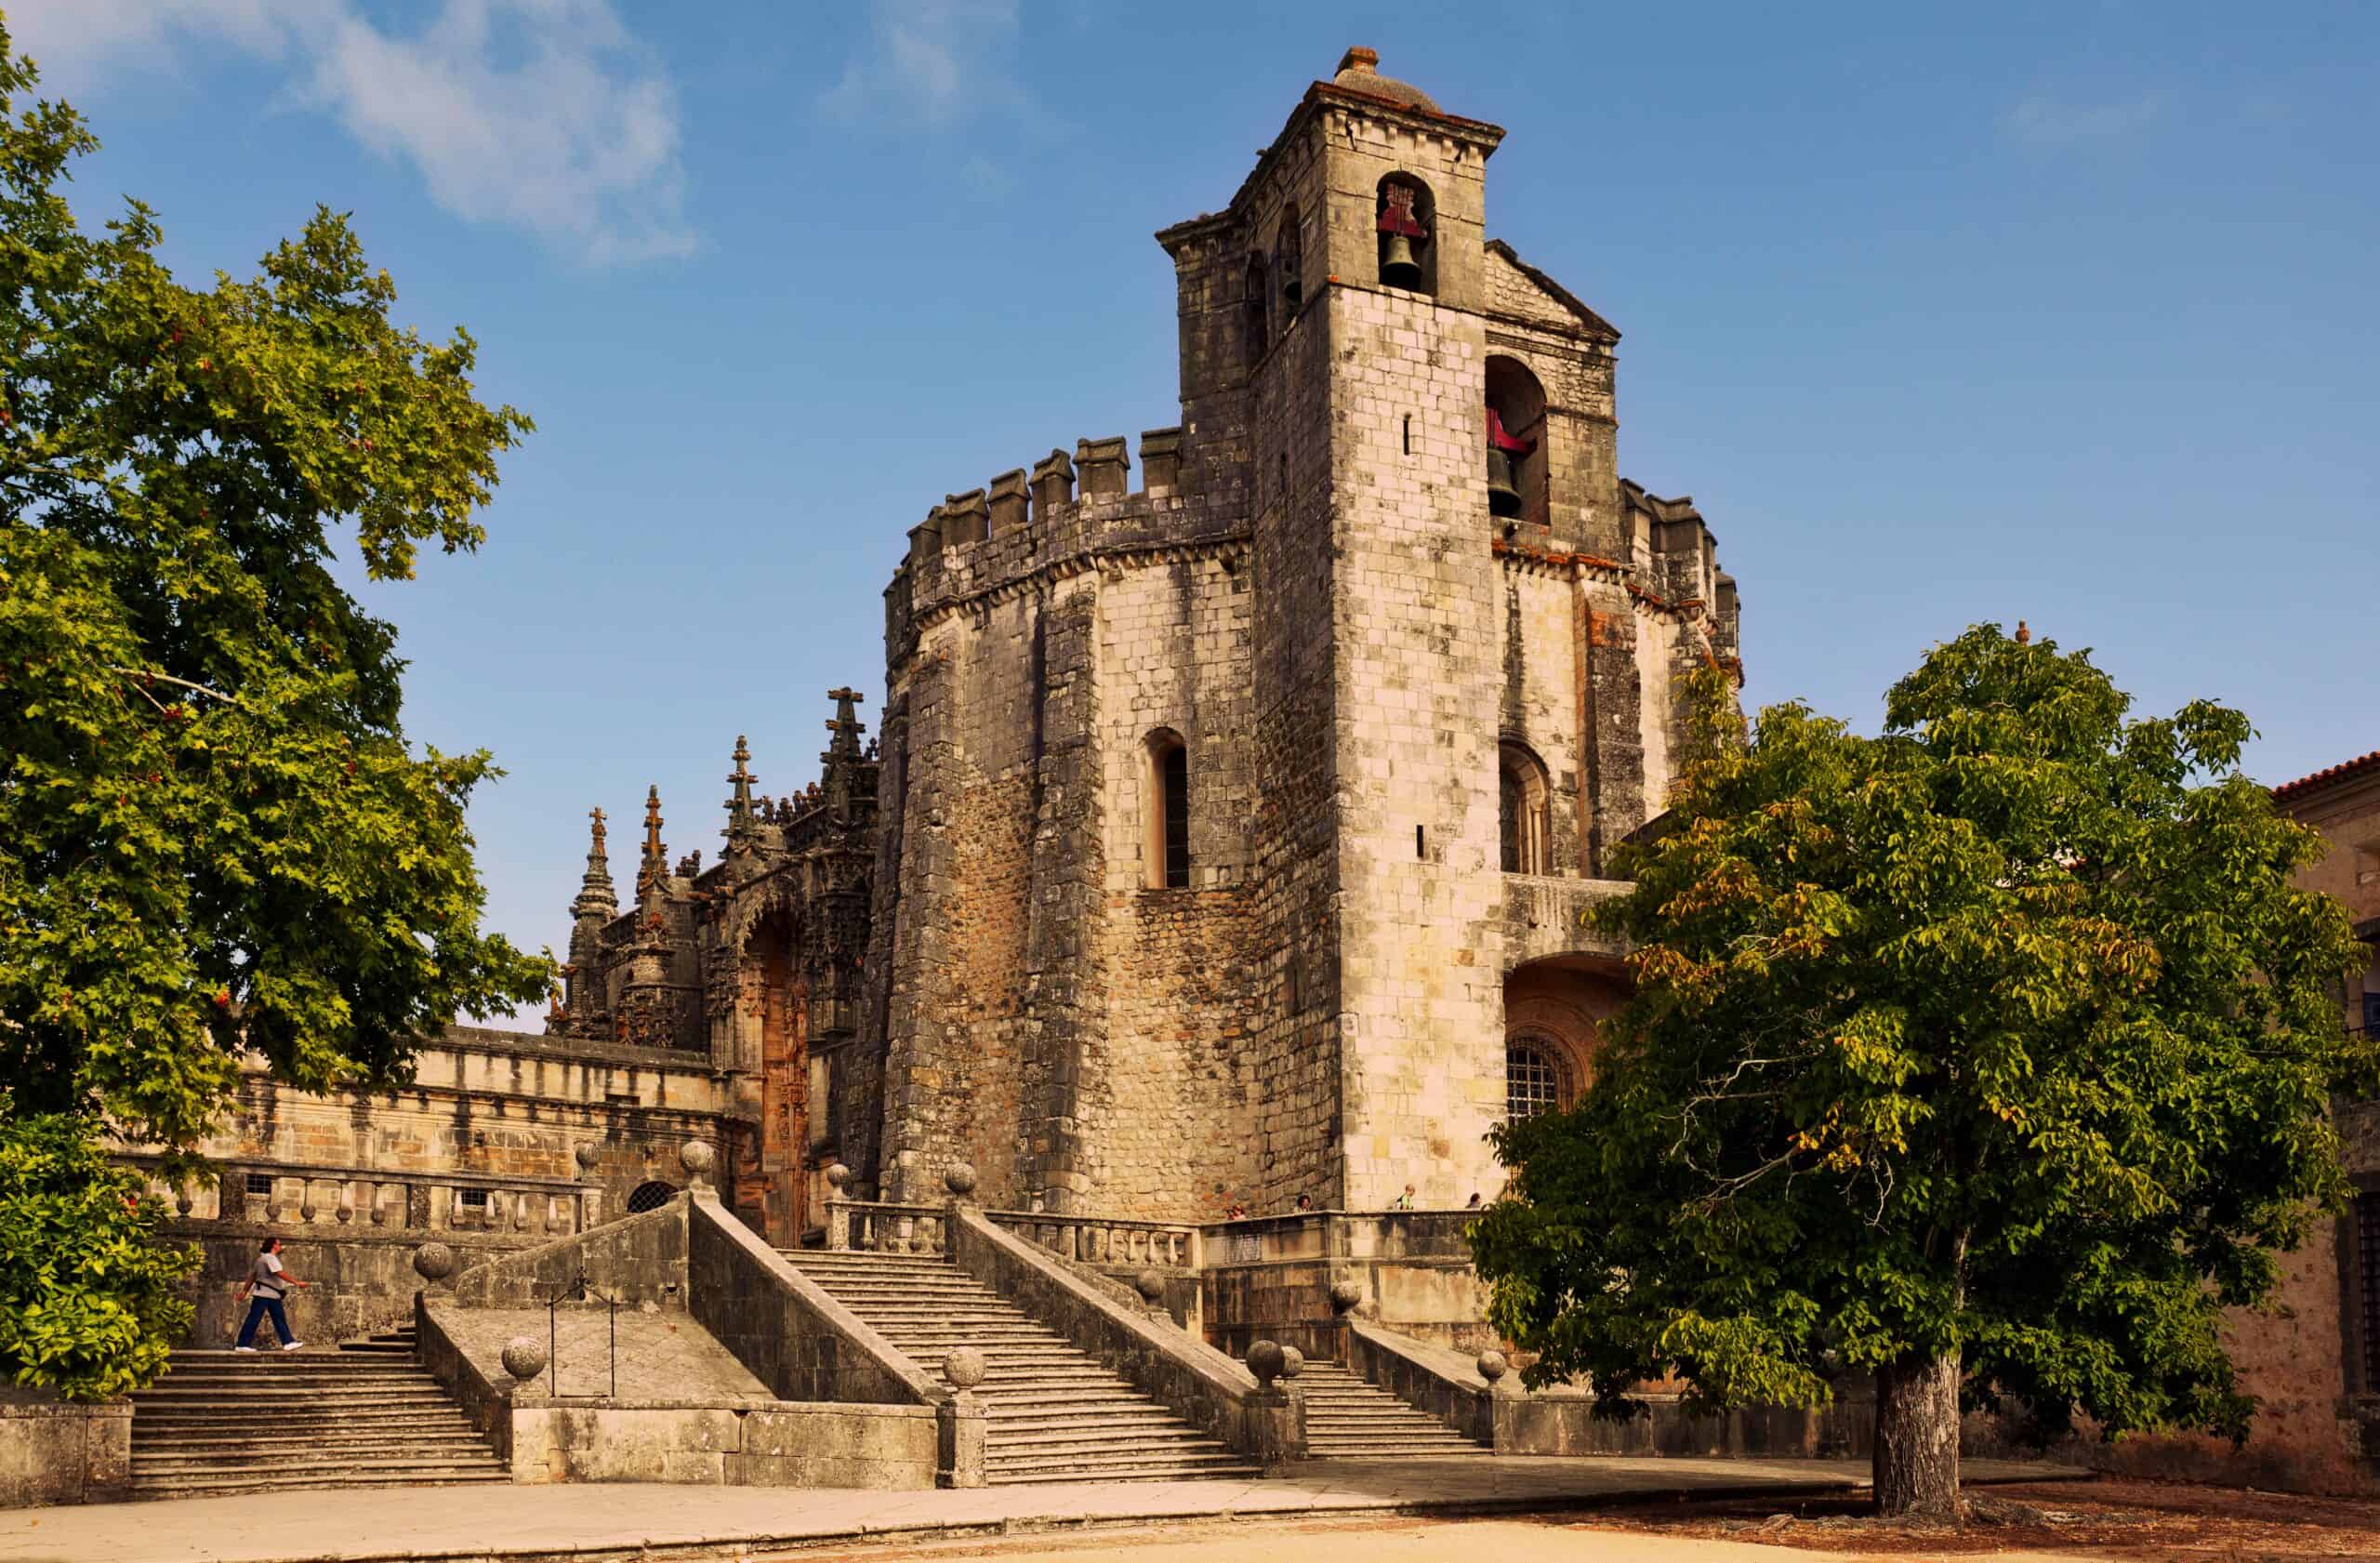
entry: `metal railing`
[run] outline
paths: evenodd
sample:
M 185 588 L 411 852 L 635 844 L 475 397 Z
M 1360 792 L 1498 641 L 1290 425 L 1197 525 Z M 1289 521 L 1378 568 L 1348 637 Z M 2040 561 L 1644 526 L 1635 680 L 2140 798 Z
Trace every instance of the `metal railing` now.
M 608 1365 L 609 1385 L 604 1398 L 616 1398 L 616 1331 L 617 1300 L 594 1290 L 582 1270 L 574 1282 L 549 1302 L 549 1398 L 564 1398 L 559 1386 L 562 1360 L 559 1352 L 558 1329 L 558 1310 L 563 1303 L 584 1301 L 590 1297 L 605 1303 L 608 1316 Z M 596 1398 L 590 1396 L 577 1396 L 571 1398 Z

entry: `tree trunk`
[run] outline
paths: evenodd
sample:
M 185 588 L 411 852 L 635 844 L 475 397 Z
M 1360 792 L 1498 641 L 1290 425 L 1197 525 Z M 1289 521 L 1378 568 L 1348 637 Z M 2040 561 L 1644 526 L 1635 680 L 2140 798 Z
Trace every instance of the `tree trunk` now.
M 1961 1358 L 1956 1352 L 1935 1358 L 1909 1357 L 1877 1371 L 1877 1420 L 1872 1460 L 1873 1485 L 1878 1512 L 1884 1516 L 1920 1515 L 1955 1517 L 1958 1514 Z

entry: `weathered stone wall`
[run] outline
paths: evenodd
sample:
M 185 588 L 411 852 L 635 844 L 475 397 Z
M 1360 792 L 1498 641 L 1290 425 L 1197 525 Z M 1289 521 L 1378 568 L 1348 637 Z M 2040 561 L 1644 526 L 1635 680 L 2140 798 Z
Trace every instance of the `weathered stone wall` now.
M 120 1502 L 128 1496 L 130 1485 L 130 1431 L 134 1408 L 128 1400 L 77 1405 L 7 1385 L 0 1385 L 0 1509 L 73 1503 Z
M 714 1405 L 610 1400 L 581 1403 L 518 1405 L 511 1411 L 513 1480 L 523 1483 L 595 1481 L 892 1490 L 935 1488 L 938 1439 L 935 1411 L 924 1406 L 806 1404 L 762 1399 Z
M 435 1239 L 454 1249 L 459 1270 L 533 1246 L 538 1238 L 445 1231 L 323 1234 L 258 1223 L 177 1223 L 164 1228 L 169 1239 L 196 1243 L 202 1252 L 202 1269 L 184 1286 L 195 1307 L 183 1344 L 217 1349 L 233 1343 L 248 1307 L 237 1290 L 250 1276 L 264 1237 L 282 1238 L 281 1257 L 290 1275 L 310 1284 L 287 1296 L 284 1306 L 299 1339 L 314 1345 L 353 1339 L 400 1326 L 411 1316 L 414 1293 L 423 1283 L 411 1264 L 418 1244 Z

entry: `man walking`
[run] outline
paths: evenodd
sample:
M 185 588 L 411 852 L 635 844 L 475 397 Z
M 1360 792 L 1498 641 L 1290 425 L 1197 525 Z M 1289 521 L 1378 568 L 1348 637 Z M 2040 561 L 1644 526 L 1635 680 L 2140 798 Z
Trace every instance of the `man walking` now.
M 310 1284 L 289 1276 L 278 1255 L 282 1243 L 277 1237 L 264 1239 L 249 1279 L 242 1284 L 242 1293 L 249 1297 L 249 1308 L 234 1346 L 235 1351 L 252 1353 L 257 1349 L 252 1343 L 260 1320 L 269 1315 L 284 1351 L 297 1350 L 304 1344 L 294 1337 L 283 1303 L 289 1286 L 305 1287 Z

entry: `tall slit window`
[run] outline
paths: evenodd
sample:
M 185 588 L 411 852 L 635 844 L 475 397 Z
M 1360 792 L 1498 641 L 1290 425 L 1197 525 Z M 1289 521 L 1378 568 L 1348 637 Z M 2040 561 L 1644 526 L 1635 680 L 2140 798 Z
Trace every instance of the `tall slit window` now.
M 1144 844 L 1145 885 L 1152 889 L 1183 889 L 1190 886 L 1189 788 L 1186 746 L 1179 735 L 1166 728 L 1150 734 L 1146 743 L 1146 795 L 1148 802 Z
M 1527 747 L 1506 739 L 1499 745 L 1500 782 L 1499 797 L 1501 864 L 1503 872 L 1540 875 L 1551 874 L 1550 785 L 1545 767 Z

